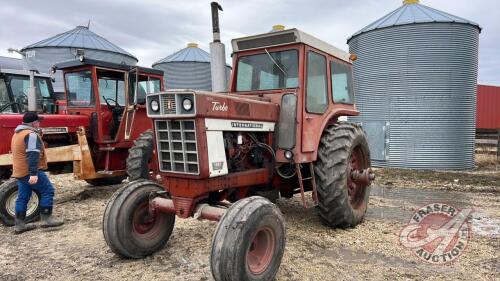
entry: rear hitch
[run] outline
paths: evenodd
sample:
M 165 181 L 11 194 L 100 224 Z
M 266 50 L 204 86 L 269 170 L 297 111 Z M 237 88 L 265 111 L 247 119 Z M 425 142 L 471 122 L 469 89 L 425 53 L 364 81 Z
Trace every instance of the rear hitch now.
M 366 169 L 362 170 L 353 170 L 350 175 L 352 180 L 356 183 L 366 185 L 371 184 L 369 183 L 375 179 L 375 175 L 370 167 Z

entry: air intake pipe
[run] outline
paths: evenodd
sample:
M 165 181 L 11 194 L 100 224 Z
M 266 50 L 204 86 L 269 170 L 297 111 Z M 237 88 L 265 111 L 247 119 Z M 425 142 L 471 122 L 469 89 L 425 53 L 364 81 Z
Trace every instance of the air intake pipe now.
M 224 44 L 220 41 L 220 34 L 219 21 L 218 10 L 222 11 L 222 7 L 216 2 L 212 2 L 211 5 L 212 18 L 213 36 L 213 42 L 210 43 L 211 65 L 212 92 L 227 92 L 226 66 L 225 61 L 225 48 Z

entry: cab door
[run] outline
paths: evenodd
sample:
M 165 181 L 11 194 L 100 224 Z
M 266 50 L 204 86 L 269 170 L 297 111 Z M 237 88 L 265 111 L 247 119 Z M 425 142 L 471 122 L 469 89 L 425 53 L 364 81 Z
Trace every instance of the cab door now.
M 96 93 L 97 97 L 99 110 L 98 122 L 102 141 L 106 143 L 113 143 L 117 141 L 126 105 L 126 96 L 125 77 L 126 72 L 121 71 L 97 68 L 96 71 L 97 83 L 97 89 Z
M 318 128 L 321 128 L 325 113 L 329 105 L 329 96 L 327 56 L 323 53 L 309 47 L 306 47 L 305 91 L 304 100 L 304 111 L 302 115 L 302 152 L 312 152 L 316 150 L 317 143 L 315 142 L 321 134 Z

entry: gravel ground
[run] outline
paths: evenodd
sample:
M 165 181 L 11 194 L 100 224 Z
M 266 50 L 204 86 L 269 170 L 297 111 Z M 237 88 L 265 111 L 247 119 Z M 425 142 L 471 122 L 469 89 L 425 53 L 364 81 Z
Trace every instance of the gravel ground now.
M 327 228 L 321 224 L 314 208 L 305 209 L 301 206 L 299 196 L 289 200 L 279 200 L 278 204 L 286 218 L 287 244 L 277 280 L 440 280 L 444 279 L 469 280 L 500 280 L 500 236 L 492 229 L 500 227 L 500 172 L 488 172 L 477 177 L 478 181 L 470 182 L 471 174 L 443 173 L 422 174 L 400 170 L 378 170 L 377 180 L 373 188 L 366 220 L 355 228 L 344 230 Z M 12 234 L 12 229 L 0 225 L 0 280 L 211 280 L 209 260 L 211 239 L 216 226 L 216 222 L 178 219 L 172 236 L 166 247 L 154 255 L 141 260 L 123 260 L 114 255 L 106 245 L 101 230 L 102 216 L 107 200 L 119 186 L 92 187 L 83 182 L 75 181 L 68 175 L 50 176 L 57 187 L 55 214 L 65 218 L 66 224 L 60 229 L 51 231 L 37 230 L 16 236 Z M 464 254 L 454 263 L 442 266 L 430 265 L 422 262 L 398 243 L 399 232 L 414 210 L 420 206 L 438 199 L 449 202 L 459 208 L 472 207 L 477 212 L 473 224 L 475 232 Z M 452 184 L 451 188 L 442 186 L 443 182 Z

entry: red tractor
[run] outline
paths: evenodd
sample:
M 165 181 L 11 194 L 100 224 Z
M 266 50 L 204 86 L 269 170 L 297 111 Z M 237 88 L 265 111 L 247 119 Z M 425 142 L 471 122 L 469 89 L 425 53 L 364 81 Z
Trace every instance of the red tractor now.
M 145 139 L 150 142 L 152 138 L 151 132 L 140 135 L 152 127 L 151 121 L 146 115 L 145 99 L 147 93 L 155 93 L 163 90 L 163 72 L 158 70 L 87 59 L 82 56 L 79 60 L 57 64 L 53 70 L 63 70 L 65 85 L 65 109 L 59 108 L 59 114 L 38 109 L 44 118 L 41 124 L 49 165 L 49 172 L 54 173 L 62 173 L 73 172 L 76 179 L 84 180 L 93 185 L 117 184 L 127 177 L 127 165 L 126 160 L 129 155 L 129 148 L 135 143 L 143 143 Z M 0 114 L 1 138 L 5 140 L 0 148 L 0 170 L 4 175 L 7 180 L 11 169 L 10 140 L 14 132 L 14 128 L 22 122 L 22 111 L 14 111 L 18 114 Z M 0 187 L 0 220 L 7 225 L 13 225 L 15 201 L 17 197 L 17 181 L 13 179 L 4 182 Z M 149 171 L 143 162 L 147 162 L 152 153 L 152 147 L 148 149 L 135 149 L 130 156 L 128 171 L 132 180 L 141 177 L 147 177 Z M 28 208 L 27 217 L 28 221 L 37 220 L 39 213 L 38 194 L 34 192 Z
M 205 219 L 219 221 L 212 243 L 211 267 L 214 280 L 271 280 L 277 273 L 285 247 L 285 229 L 282 214 L 273 203 L 279 197 L 290 198 L 295 194 L 300 194 L 303 205 L 316 205 L 322 222 L 331 227 L 353 227 L 361 222 L 367 209 L 370 182 L 375 177 L 370 168 L 370 154 L 365 134 L 359 125 L 339 121 L 339 116 L 352 116 L 360 114 L 355 106 L 352 79 L 352 61 L 356 58 L 296 28 L 236 39 L 233 40 L 233 70 L 229 93 L 218 93 L 184 90 L 174 90 L 147 95 L 147 114 L 153 121 L 154 153 L 149 180 L 132 181 L 116 192 L 109 201 L 104 214 L 103 229 L 105 239 L 110 248 L 118 255 L 129 258 L 141 258 L 156 252 L 166 244 L 173 230 L 175 217 Z M 312 200 L 307 199 L 306 192 L 311 192 Z

